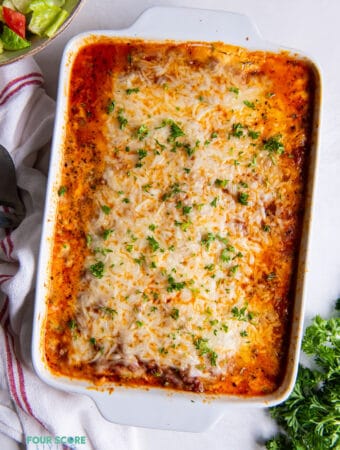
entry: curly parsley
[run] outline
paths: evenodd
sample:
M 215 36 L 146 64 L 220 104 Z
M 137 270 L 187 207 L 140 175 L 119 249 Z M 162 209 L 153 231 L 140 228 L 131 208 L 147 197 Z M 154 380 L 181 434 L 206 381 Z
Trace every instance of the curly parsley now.
M 340 298 L 336 305 L 337 314 L 329 319 L 322 319 L 319 315 L 314 318 L 311 325 L 306 330 L 302 344 L 302 349 L 306 355 L 313 357 L 317 366 L 316 370 L 300 366 L 296 383 L 293 391 L 289 398 L 282 404 L 270 409 L 270 414 L 278 423 L 281 427 L 282 432 L 265 443 L 268 450 L 327 450 L 340 448 L 340 343 L 339 339 L 340 333 Z

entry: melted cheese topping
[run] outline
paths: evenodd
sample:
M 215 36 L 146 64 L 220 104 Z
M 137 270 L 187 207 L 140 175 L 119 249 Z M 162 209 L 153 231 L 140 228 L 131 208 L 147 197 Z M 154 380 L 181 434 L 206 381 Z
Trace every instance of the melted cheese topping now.
M 94 106 L 85 93 L 79 101 L 77 88 L 86 82 L 76 71 L 98 60 L 98 44 L 92 44 L 77 57 L 71 83 L 70 126 L 66 140 L 65 161 L 58 213 L 46 342 L 47 359 L 54 370 L 69 375 L 140 384 L 161 384 L 188 390 L 256 395 L 275 390 L 283 371 L 285 342 L 288 338 L 287 320 L 292 288 L 291 280 L 295 266 L 302 204 L 304 159 L 309 137 L 312 74 L 308 66 L 287 56 L 248 51 L 219 44 L 147 44 L 138 42 L 108 44 L 105 50 L 111 65 Z M 72 240 L 72 224 L 84 211 L 79 234 Z M 80 166 L 90 149 L 95 156 L 85 168 Z M 71 293 L 62 295 L 62 283 L 72 282 Z M 74 150 L 84 142 L 85 154 L 81 157 Z M 56 311 L 62 303 L 66 306 L 63 315 Z

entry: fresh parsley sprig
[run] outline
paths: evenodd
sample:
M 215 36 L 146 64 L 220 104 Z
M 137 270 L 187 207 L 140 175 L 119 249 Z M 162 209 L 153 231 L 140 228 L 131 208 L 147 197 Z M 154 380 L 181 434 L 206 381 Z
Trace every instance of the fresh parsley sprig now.
M 307 355 L 313 357 L 317 366 L 316 370 L 300 366 L 296 383 L 291 396 L 282 404 L 270 409 L 270 413 L 280 426 L 283 432 L 266 442 L 267 450 L 321 450 L 340 449 L 340 319 L 339 315 L 340 307 L 340 298 L 336 304 L 336 316 L 329 319 L 323 319 L 319 316 L 314 317 L 312 324 L 306 330 L 302 344 L 302 349 Z

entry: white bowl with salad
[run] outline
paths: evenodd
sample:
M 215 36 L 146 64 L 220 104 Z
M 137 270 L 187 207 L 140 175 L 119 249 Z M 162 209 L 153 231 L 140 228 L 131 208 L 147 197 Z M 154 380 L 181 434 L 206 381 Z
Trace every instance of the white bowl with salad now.
M 43 48 L 67 27 L 79 9 L 84 0 L 0 0 L 0 66 L 14 62 L 28 55 L 33 55 Z

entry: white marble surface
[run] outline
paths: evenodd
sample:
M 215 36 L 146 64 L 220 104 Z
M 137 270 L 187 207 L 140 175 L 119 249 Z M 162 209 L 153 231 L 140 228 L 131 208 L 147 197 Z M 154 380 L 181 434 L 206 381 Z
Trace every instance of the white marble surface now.
M 312 56 L 321 66 L 323 82 L 321 139 L 320 144 L 320 161 L 317 176 L 318 180 L 315 201 L 315 209 L 309 269 L 309 281 L 307 286 L 308 300 L 306 311 L 306 322 L 317 313 L 328 315 L 335 299 L 340 296 L 340 29 L 339 24 L 340 4 L 338 0 L 223 0 L 158 0 L 157 5 L 196 7 L 239 12 L 247 14 L 255 21 L 265 39 L 289 47 L 298 49 Z M 262 448 L 257 442 L 257 438 L 269 436 L 273 429 L 273 425 L 263 410 L 238 409 L 226 410 L 225 417 L 211 430 L 202 434 L 181 433 L 139 429 L 137 433 L 140 450 L 193 450 L 247 450 Z M 69 38 L 81 31 L 92 29 L 112 29 L 123 28 L 131 24 L 143 10 L 157 3 L 150 0 L 87 0 L 84 6 L 67 31 L 36 57 L 44 73 L 48 93 L 55 97 L 60 59 L 63 47 Z

